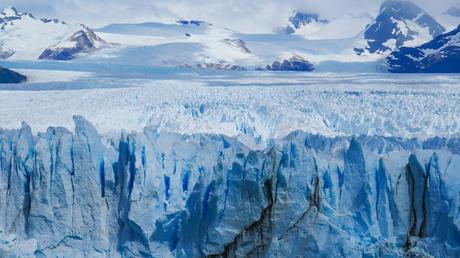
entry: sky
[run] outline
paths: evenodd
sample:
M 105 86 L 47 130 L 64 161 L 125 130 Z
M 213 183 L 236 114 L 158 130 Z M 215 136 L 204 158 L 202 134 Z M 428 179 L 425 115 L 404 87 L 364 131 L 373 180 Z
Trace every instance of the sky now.
M 14 6 L 23 12 L 33 13 L 36 17 L 57 18 L 70 23 L 83 23 L 91 27 L 96 28 L 113 23 L 128 23 L 154 21 L 165 22 L 172 22 L 180 18 L 204 20 L 218 26 L 227 28 L 246 33 L 267 33 L 272 32 L 274 28 L 286 25 L 288 18 L 295 10 L 319 13 L 323 17 L 333 21 L 343 21 L 343 30 L 363 25 L 353 23 L 366 23 L 377 14 L 382 0 L 235 0 L 119 0 L 1 0 L 3 7 Z M 460 0 L 412 0 L 430 14 L 439 19 L 442 24 L 448 27 L 453 25 L 458 21 L 444 17 L 440 15 L 451 6 L 460 6 Z M 337 30 L 341 29 L 339 24 Z

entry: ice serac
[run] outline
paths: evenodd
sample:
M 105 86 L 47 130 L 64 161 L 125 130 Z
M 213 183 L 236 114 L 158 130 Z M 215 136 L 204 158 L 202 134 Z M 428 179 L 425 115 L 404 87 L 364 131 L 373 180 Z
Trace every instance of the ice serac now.
M 3 83 L 21 83 L 26 81 L 27 79 L 27 77 L 21 74 L 6 68 L 0 67 L 0 84 Z
M 458 173 L 460 166 L 459 138 L 436 138 L 424 140 L 371 136 L 330 138 L 296 131 L 283 139 L 275 140 L 264 150 L 252 150 L 234 139 L 217 135 L 198 134 L 189 136 L 158 131 L 147 128 L 142 132 L 123 133 L 118 137 L 101 137 L 91 123 L 76 115 L 74 133 L 62 128 L 49 128 L 46 132 L 33 135 L 30 127 L 25 123 L 20 130 L 0 130 L 0 256 L 25 257 L 249 257 L 283 257 L 287 254 L 309 257 L 396 257 L 414 256 L 456 257 L 460 255 L 460 177 Z

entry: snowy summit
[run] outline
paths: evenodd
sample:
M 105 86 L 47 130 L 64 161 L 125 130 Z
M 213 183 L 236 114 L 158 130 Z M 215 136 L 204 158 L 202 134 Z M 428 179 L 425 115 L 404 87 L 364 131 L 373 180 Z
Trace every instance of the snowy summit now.
M 45 59 L 67 60 L 75 58 L 77 54 L 87 53 L 96 50 L 108 44 L 99 37 L 90 29 L 83 25 L 70 25 L 55 19 L 37 19 L 32 14 L 19 12 L 16 8 L 10 7 L 1 11 L 0 20 L 0 58 L 5 59 L 24 59 L 28 60 Z M 33 44 L 28 43 L 33 42 Z
M 374 54 L 375 53 L 383 53 L 390 52 L 404 46 L 415 46 L 428 41 L 441 34 L 445 31 L 445 28 L 426 12 L 414 3 L 409 1 L 393 0 L 388 0 L 381 4 L 379 13 L 372 24 L 368 25 L 364 33 L 364 37 L 368 44 L 363 49 L 357 49 L 357 53 L 361 54 L 366 53 Z

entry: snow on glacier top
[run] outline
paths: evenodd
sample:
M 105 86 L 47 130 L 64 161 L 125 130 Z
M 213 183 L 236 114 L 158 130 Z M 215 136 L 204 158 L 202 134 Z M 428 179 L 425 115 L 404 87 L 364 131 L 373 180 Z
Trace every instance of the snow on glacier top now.
M 49 126 L 62 126 L 73 129 L 72 115 L 82 115 L 92 122 L 101 134 L 109 135 L 124 130 L 140 131 L 146 126 L 177 133 L 190 134 L 199 133 L 220 134 L 235 137 L 249 146 L 263 148 L 272 139 L 281 138 L 296 130 L 327 136 L 348 135 L 369 135 L 392 136 L 407 138 L 449 137 L 458 135 L 460 131 L 460 100 L 458 76 L 431 75 L 421 76 L 378 74 L 314 74 L 302 75 L 265 73 L 256 75 L 252 73 L 241 74 L 237 77 L 230 73 L 205 76 L 174 76 L 177 78 L 149 79 L 135 79 L 87 78 L 71 82 L 26 84 L 22 86 L 1 86 L 0 91 L 0 100 L 2 104 L 0 128 L 19 128 L 22 121 L 26 121 L 35 131 L 44 131 Z

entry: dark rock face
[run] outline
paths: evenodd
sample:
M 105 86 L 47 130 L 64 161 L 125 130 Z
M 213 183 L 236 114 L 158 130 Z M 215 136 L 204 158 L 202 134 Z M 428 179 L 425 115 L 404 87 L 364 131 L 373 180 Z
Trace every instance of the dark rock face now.
M 247 47 L 247 43 L 244 41 L 240 39 L 224 39 L 220 42 L 222 42 L 230 46 L 240 50 L 242 52 L 246 54 L 250 54 L 251 52 L 251 50 Z
M 17 9 L 13 7 L 9 8 L 8 8 L 1 11 L 0 16 L 0 23 L 8 22 L 11 21 L 20 19 L 21 13 L 17 11 Z
M 4 68 L 0 67 L 0 83 L 21 83 L 26 81 L 27 79 L 25 76 L 11 70 Z
M 6 51 L 2 50 L 1 46 L 0 49 L 0 59 L 6 59 L 12 56 L 15 52 L 11 51 Z
M 393 52 L 387 59 L 388 71 L 395 73 L 456 73 L 460 72 L 460 25 L 458 28 L 448 33 L 441 35 L 430 41 L 418 47 L 411 48 L 405 47 Z
M 22 49 L 16 49 L 16 44 L 13 42 L 19 38 L 23 41 L 33 40 L 29 43 L 34 44 L 34 37 L 47 38 L 53 36 L 59 40 L 47 42 L 45 41 L 33 47 L 39 51 L 34 51 L 30 58 L 65 60 L 74 59 L 78 53 L 87 53 L 100 48 L 107 43 L 96 35 L 92 30 L 83 25 L 69 27 L 65 22 L 54 19 L 36 19 L 32 14 L 20 12 L 14 6 L 0 11 L 0 35 L 2 35 L 0 45 L 0 59 L 6 59 L 21 54 Z M 48 35 L 47 28 L 52 28 L 47 25 L 54 26 L 59 25 L 62 31 L 55 30 L 55 33 L 63 33 L 59 35 Z M 25 25 L 20 25 L 22 21 L 27 21 Z M 40 40 L 35 43 L 37 44 L 43 40 Z M 46 29 L 41 31 L 42 27 Z M 70 38 L 67 37 L 72 34 Z
M 271 65 L 266 65 L 266 70 L 277 71 L 312 71 L 314 70 L 314 66 L 308 61 L 303 58 L 298 56 L 295 56 L 288 59 L 283 60 L 282 62 L 276 61 Z
M 41 22 L 48 23 L 52 23 L 59 24 L 57 23 L 65 24 L 67 23 L 60 21 L 57 19 L 52 19 L 44 18 L 39 20 L 43 21 Z
M 205 23 L 203 21 L 195 20 L 178 20 L 177 23 L 181 25 L 191 25 L 200 26 Z
M 224 63 L 201 63 L 197 64 L 197 66 L 198 69 L 207 69 L 222 70 L 241 71 L 246 71 L 247 69 L 241 66 L 232 64 Z
M 17 20 L 21 20 L 24 17 L 35 19 L 35 18 L 32 14 L 25 12 L 24 13 L 19 11 L 14 7 L 4 8 L 0 13 L 0 29 L 4 29 L 7 23 L 9 22 L 13 22 Z
M 95 34 L 92 30 L 84 26 L 83 25 L 83 29 L 74 33 L 69 39 L 68 41 L 76 43 L 73 47 L 52 47 L 45 50 L 39 57 L 39 59 L 65 60 L 70 60 L 76 58 L 76 55 L 80 53 L 87 53 L 97 49 L 98 48 L 97 43 L 106 44 L 106 42 Z
M 449 15 L 455 17 L 460 17 L 460 8 L 458 7 L 453 6 L 449 8 L 444 14 Z
M 75 131 L 71 132 L 63 128 L 51 128 L 35 136 L 25 122 L 19 130 L 0 130 L 0 257 L 285 257 L 460 257 L 459 181 L 457 175 L 460 157 L 452 152 L 450 145 L 458 145 L 458 138 L 420 140 L 373 136 L 330 138 L 298 132 L 273 141 L 273 145 L 262 151 L 252 150 L 237 140 L 219 135 L 194 134 L 188 136 L 146 129 L 140 133 L 135 132 L 104 140 L 92 125 L 81 117 L 75 117 Z M 438 142 L 435 149 L 425 149 L 434 141 Z
M 329 20 L 320 18 L 319 14 L 314 13 L 296 12 L 294 15 L 289 18 L 290 23 L 291 22 L 295 29 L 298 29 L 305 25 L 309 24 L 313 22 L 323 23 L 325 24 L 329 23 Z
M 444 32 L 445 28 L 441 25 L 432 17 L 419 7 L 410 1 L 388 0 L 383 3 L 380 8 L 380 12 L 373 23 L 367 26 L 364 35 L 368 45 L 364 49 L 371 53 L 382 53 L 394 50 L 403 46 L 405 42 L 413 40 L 420 34 L 408 23 L 414 23 L 422 28 L 427 29 L 432 37 L 436 37 Z M 389 40 L 395 40 L 394 46 L 389 46 Z M 364 50 L 358 48 L 354 50 L 359 54 L 363 52 Z
M 329 20 L 320 18 L 320 15 L 316 13 L 300 12 L 294 12 L 294 14 L 290 17 L 289 18 L 289 22 L 290 24 L 285 27 L 276 30 L 277 33 L 286 34 L 293 34 L 297 31 L 296 30 L 301 28 L 304 26 L 314 22 L 318 23 L 327 24 L 330 22 Z

